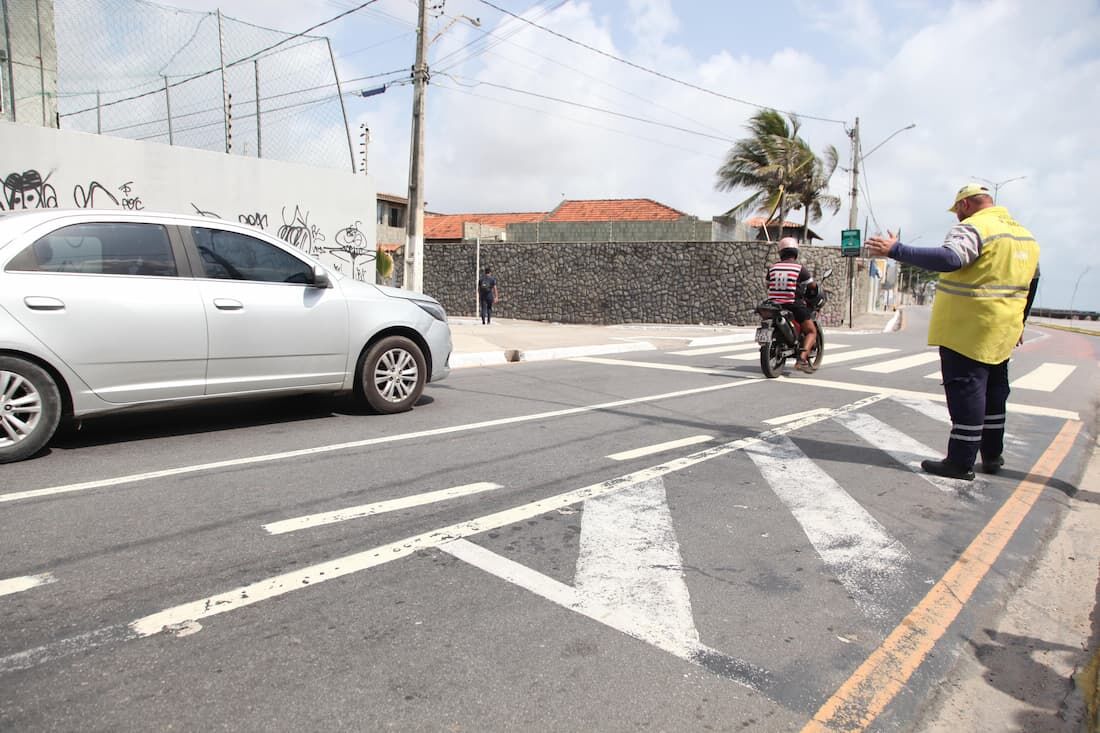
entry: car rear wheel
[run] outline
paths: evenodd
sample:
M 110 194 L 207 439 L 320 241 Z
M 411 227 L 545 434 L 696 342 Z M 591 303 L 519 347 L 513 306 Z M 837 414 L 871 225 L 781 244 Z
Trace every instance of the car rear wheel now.
M 22 460 L 33 455 L 43 448 L 56 431 L 60 419 L 61 409 L 60 393 L 54 380 L 44 369 L 26 360 L 14 357 L 0 357 L 0 464 Z
M 422 351 L 412 340 L 403 336 L 389 336 L 373 344 L 367 351 L 360 370 L 360 389 L 365 400 L 375 412 L 394 413 L 410 410 L 421 395 L 426 382 L 426 363 Z

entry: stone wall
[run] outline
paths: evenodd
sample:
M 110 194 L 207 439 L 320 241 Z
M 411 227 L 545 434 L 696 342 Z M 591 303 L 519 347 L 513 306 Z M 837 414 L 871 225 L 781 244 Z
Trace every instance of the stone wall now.
M 498 317 L 584 324 L 657 323 L 750 325 L 757 320 L 751 309 L 765 296 L 763 279 L 767 266 L 776 260 L 774 245 L 754 242 L 610 242 L 532 243 L 506 242 L 480 243 L 480 267 L 491 266 L 498 279 L 501 301 L 494 312 Z M 475 316 L 476 251 L 474 242 L 427 245 L 425 249 L 424 291 L 440 300 L 451 316 Z M 847 262 L 834 247 L 806 247 L 800 259 L 820 275 L 829 267 L 835 272 L 825 285 L 830 298 L 820 317 L 824 326 L 846 323 L 848 309 Z M 866 309 L 866 273 L 858 272 L 855 305 L 857 314 Z M 395 259 L 396 284 L 400 287 L 401 257 Z

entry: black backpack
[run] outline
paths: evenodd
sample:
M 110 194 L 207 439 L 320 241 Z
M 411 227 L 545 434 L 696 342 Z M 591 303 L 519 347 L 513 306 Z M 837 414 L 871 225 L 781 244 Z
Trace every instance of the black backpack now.
M 483 295 L 487 295 L 491 294 L 493 285 L 493 280 L 491 276 L 486 274 L 481 276 L 479 280 L 479 292 Z

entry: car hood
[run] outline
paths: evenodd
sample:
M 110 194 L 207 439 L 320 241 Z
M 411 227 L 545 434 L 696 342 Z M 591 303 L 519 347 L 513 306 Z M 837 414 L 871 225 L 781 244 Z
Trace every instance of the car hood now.
M 406 300 L 439 303 L 438 300 L 428 295 L 390 286 L 379 285 L 346 278 L 341 280 L 340 285 L 343 289 L 368 295 L 374 295 L 381 294 L 387 297 Z

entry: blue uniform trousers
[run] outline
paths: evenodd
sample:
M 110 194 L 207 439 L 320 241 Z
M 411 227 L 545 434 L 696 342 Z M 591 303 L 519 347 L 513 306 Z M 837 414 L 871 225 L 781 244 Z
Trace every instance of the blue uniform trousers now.
M 939 350 L 944 389 L 952 426 L 948 445 L 947 458 L 951 463 L 968 469 L 972 469 L 980 450 L 983 460 L 988 461 L 1001 456 L 1003 449 L 1007 399 L 1010 391 L 1008 380 L 1008 360 L 998 364 L 987 364 L 973 360 L 959 353 L 941 346 Z

